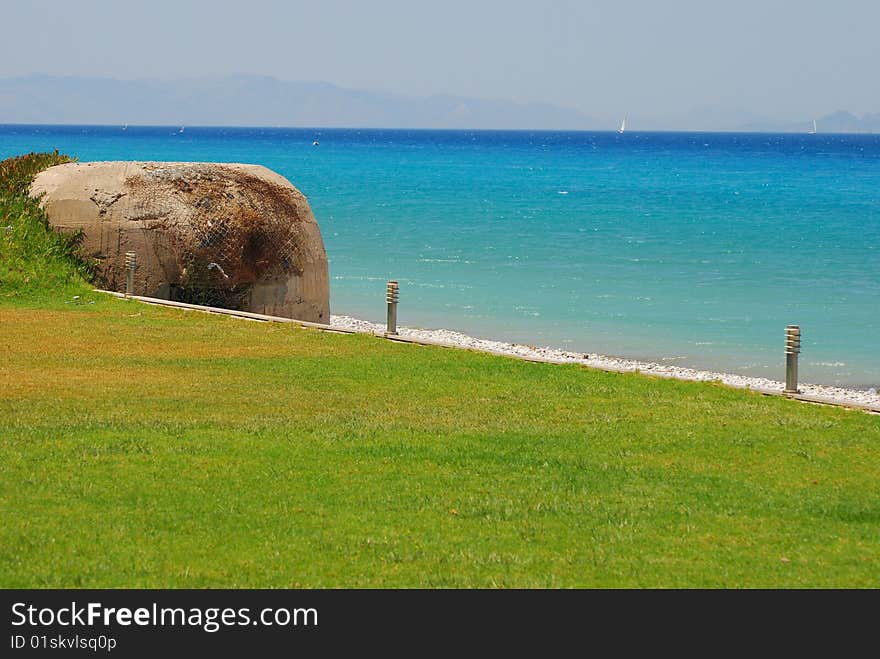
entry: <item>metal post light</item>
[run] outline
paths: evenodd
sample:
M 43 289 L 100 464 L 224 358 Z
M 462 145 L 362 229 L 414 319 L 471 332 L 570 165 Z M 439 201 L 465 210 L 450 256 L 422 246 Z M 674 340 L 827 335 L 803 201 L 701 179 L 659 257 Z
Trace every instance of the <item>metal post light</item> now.
M 397 281 L 388 281 L 386 290 L 387 312 L 387 320 L 386 333 L 397 335 L 397 307 L 399 296 L 399 285 Z
M 132 295 L 134 286 L 134 273 L 137 266 L 137 256 L 136 252 L 130 251 L 125 253 L 126 283 L 125 295 L 128 297 Z
M 800 353 L 801 339 L 801 334 L 799 326 L 795 325 L 788 325 L 785 330 L 786 342 L 785 348 L 786 356 L 786 380 L 784 393 L 800 393 L 798 389 L 798 354 Z

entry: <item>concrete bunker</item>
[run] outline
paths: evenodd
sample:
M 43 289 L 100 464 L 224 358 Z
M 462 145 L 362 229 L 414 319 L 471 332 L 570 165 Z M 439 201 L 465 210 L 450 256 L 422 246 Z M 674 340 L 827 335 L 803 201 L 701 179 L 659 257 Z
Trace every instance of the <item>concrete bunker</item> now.
M 235 164 L 148 162 L 94 162 L 57 165 L 39 173 L 32 184 L 31 195 L 42 196 L 41 202 L 54 228 L 67 231 L 83 230 L 85 251 L 97 260 L 98 285 L 121 292 L 125 286 L 125 252 L 135 251 L 138 259 L 133 291 L 137 294 L 319 322 L 330 322 L 328 264 L 320 230 L 304 195 L 283 177 L 262 166 Z

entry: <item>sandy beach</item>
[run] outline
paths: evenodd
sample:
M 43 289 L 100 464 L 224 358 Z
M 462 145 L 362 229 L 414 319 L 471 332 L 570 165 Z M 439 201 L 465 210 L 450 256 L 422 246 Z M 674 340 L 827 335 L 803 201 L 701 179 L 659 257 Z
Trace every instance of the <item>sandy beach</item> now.
M 769 393 L 783 393 L 784 382 L 765 378 L 749 377 L 735 374 L 701 370 L 590 353 L 578 353 L 550 347 L 541 347 L 477 338 L 450 329 L 429 329 L 398 327 L 398 333 L 402 338 L 414 341 L 468 349 L 551 363 L 572 363 L 615 372 L 639 372 L 650 375 L 694 381 L 720 382 L 729 386 Z M 864 407 L 880 412 L 880 393 L 875 389 L 859 390 L 816 384 L 798 383 L 802 394 L 817 401 Z M 383 335 L 385 331 L 384 325 L 363 320 L 344 315 L 331 315 L 331 326 L 351 331 Z

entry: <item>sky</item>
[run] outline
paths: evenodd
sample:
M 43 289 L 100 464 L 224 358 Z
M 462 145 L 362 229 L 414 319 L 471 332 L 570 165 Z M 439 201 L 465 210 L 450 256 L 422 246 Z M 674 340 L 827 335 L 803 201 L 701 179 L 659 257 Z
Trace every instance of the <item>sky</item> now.
M 344 87 L 417 96 L 443 94 L 557 104 L 597 117 L 617 117 L 627 114 L 656 118 L 711 111 L 752 113 L 761 118 L 786 120 L 820 116 L 842 108 L 857 113 L 880 112 L 880 36 L 880 0 L 836 0 L 832 2 L 757 0 L 714 1 L 580 0 L 537 1 L 506 0 L 310 1 L 226 0 L 196 1 L 0 0 L 5 25 L 0 43 L 0 77 L 14 77 L 35 73 L 128 79 L 150 77 L 167 78 L 235 74 L 259 74 L 295 81 L 325 81 Z

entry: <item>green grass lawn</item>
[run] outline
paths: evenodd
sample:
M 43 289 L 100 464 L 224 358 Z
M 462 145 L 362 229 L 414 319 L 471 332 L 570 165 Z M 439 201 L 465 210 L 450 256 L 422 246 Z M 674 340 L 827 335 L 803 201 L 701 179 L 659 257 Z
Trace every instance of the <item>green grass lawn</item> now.
M 416 346 L 160 308 L 94 295 L 54 308 L 2 305 L 2 398 L 0 582 L 3 586 L 163 587 L 544 586 L 876 586 L 880 580 L 880 417 L 707 385 L 599 372 L 576 366 L 543 365 L 456 350 Z
M 45 241 L 35 209 L 15 216 L 0 193 L 0 210 L 17 228 L 0 239 L 0 258 L 20 260 L 0 264 L 0 587 L 569 587 L 835 586 L 877 587 L 880 575 L 880 416 L 809 404 L 719 386 L 593 371 L 582 367 L 539 364 L 458 350 L 417 346 L 155 307 L 88 292 L 76 261 Z

